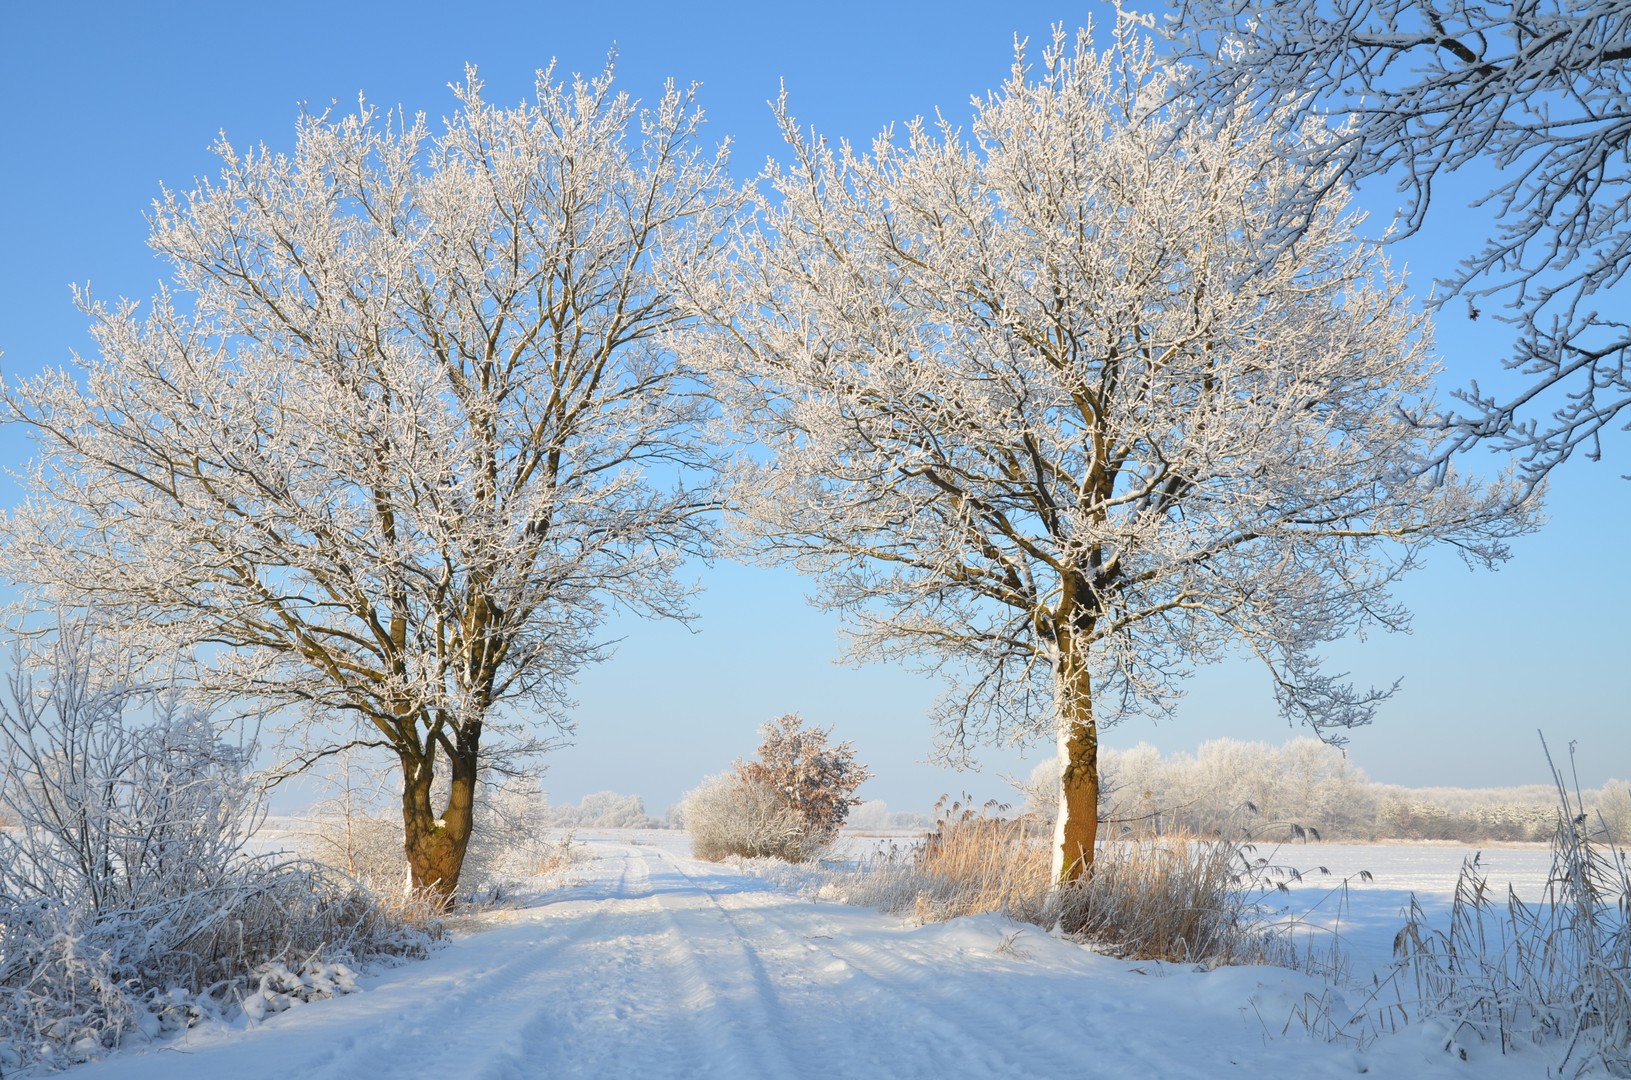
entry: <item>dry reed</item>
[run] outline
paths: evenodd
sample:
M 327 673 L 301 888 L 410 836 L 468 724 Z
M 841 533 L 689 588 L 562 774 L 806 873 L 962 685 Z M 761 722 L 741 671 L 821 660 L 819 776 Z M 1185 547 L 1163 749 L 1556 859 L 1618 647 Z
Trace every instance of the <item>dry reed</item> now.
M 992 802 L 980 807 L 942 801 L 937 807 L 937 827 L 918 843 L 881 852 L 850 871 L 832 874 L 823 893 L 927 922 L 998 911 L 1013 918 L 1063 930 L 1117 956 L 1225 963 L 1282 962 L 1290 950 L 1258 916 L 1256 877 L 1243 845 L 1179 834 L 1100 842 L 1091 877 L 1060 889 L 1052 888 L 1049 829 L 1034 817 L 1003 818 L 1005 807 Z
M 1289 948 L 1260 915 L 1258 879 L 1240 844 L 1179 833 L 1108 841 L 1099 844 L 1091 876 L 1056 891 L 1050 899 L 1050 915 L 1066 932 L 1092 942 L 1105 952 L 1131 958 L 1231 964 L 1281 962 Z

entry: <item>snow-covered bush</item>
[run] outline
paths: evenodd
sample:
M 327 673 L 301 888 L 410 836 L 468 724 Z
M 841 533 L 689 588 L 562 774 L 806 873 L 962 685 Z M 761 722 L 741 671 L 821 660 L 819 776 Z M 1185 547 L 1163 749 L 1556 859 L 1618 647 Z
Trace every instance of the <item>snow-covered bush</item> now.
M 84 632 L 65 631 L 44 678 L 36 680 L 19 656 L 8 701 L 0 705 L 0 811 L 17 824 L 0 835 L 0 1047 L 8 1047 L 12 1065 L 57 1067 L 92 1058 L 129 1038 L 161 1036 L 207 1013 L 229 1011 L 259 965 L 275 960 L 299 967 L 424 951 L 428 934 L 387 919 L 364 891 L 313 864 L 244 850 L 263 813 L 248 767 L 253 747 L 224 739 L 207 714 L 125 684 L 98 684 L 91 673 L 104 669 Z M 140 707 L 149 713 L 141 724 L 128 715 Z
M 24 673 L 12 678 L 12 707 L 0 706 L 0 737 L 7 755 L 0 776 L 0 802 L 20 826 L 0 838 L 0 891 L 17 898 L 48 897 L 65 901 L 78 911 L 112 912 L 181 899 L 208 889 L 229 876 L 248 836 L 258 823 L 257 800 L 248 774 L 248 748 L 223 741 L 205 714 L 184 708 L 172 695 L 152 699 L 153 719 L 144 727 L 126 726 L 124 715 L 137 696 L 124 690 L 98 692 L 62 677 L 36 694 L 35 682 Z
M 805 728 L 802 717 L 788 713 L 760 727 L 762 740 L 755 761 L 736 761 L 729 772 L 711 777 L 681 800 L 679 818 L 692 837 L 695 855 L 715 861 L 731 855 L 780 858 L 793 863 L 808 860 L 832 843 L 852 807 L 861 801 L 852 795 L 871 773 L 856 760 L 852 743 L 828 744 L 829 729 Z
M 802 862 L 812 858 L 826 846 L 826 841 L 812 838 L 779 793 L 768 784 L 733 771 L 710 776 L 683 797 L 680 805 L 683 822 L 692 839 L 694 855 L 715 862 L 730 856 L 779 858 L 791 862 Z
M 813 844 L 830 842 L 842 826 L 851 807 L 860 802 L 853 793 L 872 774 L 856 760 L 852 743 L 829 744 L 830 728 L 805 728 L 803 718 L 796 714 L 786 714 L 760 727 L 761 741 L 755 760 L 736 762 L 735 771 L 748 782 L 769 788 L 798 822 L 802 831 Z
M 328 998 L 357 991 L 356 972 L 345 964 L 309 964 L 293 971 L 282 963 L 273 961 L 258 966 L 252 974 L 256 989 L 242 999 L 241 1006 L 243 1012 L 251 1021 L 259 1021 L 269 1014 L 284 1011 L 296 1003 Z

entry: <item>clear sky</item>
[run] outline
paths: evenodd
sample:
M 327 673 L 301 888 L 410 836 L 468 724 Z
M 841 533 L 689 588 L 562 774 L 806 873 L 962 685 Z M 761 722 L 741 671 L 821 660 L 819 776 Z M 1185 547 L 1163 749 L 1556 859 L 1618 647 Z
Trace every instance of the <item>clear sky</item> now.
M 209 144 L 222 129 L 233 141 L 289 149 L 299 108 L 353 107 L 358 96 L 438 117 L 454 107 L 447 84 L 476 62 L 496 104 L 526 96 L 535 70 L 558 57 L 561 72 L 598 72 L 615 42 L 620 86 L 637 97 L 654 97 L 665 77 L 698 82 L 715 137 L 733 139 L 735 174 L 744 179 L 779 149 L 767 104 L 785 78 L 795 114 L 830 137 L 866 141 L 883 125 L 942 108 L 954 120 L 1007 73 L 1015 33 L 1041 43 L 1055 19 L 1074 25 L 1098 5 L 1010 2 L 763 4 L 565 3 L 127 3 L 96 0 L 74 5 L 6 3 L 0 14 L 0 359 L 7 379 L 30 374 L 89 347 L 84 320 L 70 304 L 69 284 L 89 282 L 99 296 L 150 297 L 165 274 L 147 250 L 144 214 L 162 184 L 183 189 L 214 170 Z M 1448 552 L 1436 556 L 1398 594 L 1417 613 L 1413 635 L 1341 644 L 1332 654 L 1363 685 L 1405 681 L 1371 727 L 1351 733 L 1350 755 L 1374 779 L 1408 784 L 1503 785 L 1545 780 L 1535 729 L 1545 729 L 1556 752 L 1577 739 L 1582 782 L 1631 776 L 1631 709 L 1625 687 L 1631 588 L 1624 566 L 1631 523 L 1631 443 L 1622 435 L 1607 444 L 1604 463 L 1573 462 L 1554 482 L 1546 530 L 1517 544 L 1517 557 L 1498 574 L 1470 573 Z M 705 587 L 695 631 L 628 621 L 609 628 L 623 642 L 615 658 L 580 680 L 577 743 L 552 755 L 545 786 L 557 802 L 606 788 L 643 795 L 654 811 L 755 745 L 756 724 L 794 710 L 852 740 L 877 775 L 860 793 L 900 809 L 927 809 L 941 791 L 1003 796 L 1002 773 L 1028 773 L 1040 750 L 992 749 L 978 775 L 930 768 L 932 682 L 894 669 L 836 667 L 836 621 L 804 605 L 807 583 L 788 573 L 721 565 L 696 568 Z M 1105 733 L 1111 747 L 1148 741 L 1169 752 L 1218 736 L 1278 741 L 1296 734 L 1275 714 L 1266 678 L 1243 662 L 1200 671 L 1175 719 L 1157 726 L 1138 722 Z M 1497 380 L 1504 335 L 1489 317 L 1471 324 L 1458 303 L 1439 320 L 1446 386 Z M 1474 245 L 1484 223 L 1455 209 L 1450 191 L 1429 234 L 1394 251 L 1423 290 Z M 0 460 L 16 467 L 32 452 L 17 430 L 0 430 Z M 1364 193 L 1367 205 L 1386 210 L 1393 196 L 1381 187 Z M 1469 467 L 1491 469 L 1495 461 L 1478 454 Z

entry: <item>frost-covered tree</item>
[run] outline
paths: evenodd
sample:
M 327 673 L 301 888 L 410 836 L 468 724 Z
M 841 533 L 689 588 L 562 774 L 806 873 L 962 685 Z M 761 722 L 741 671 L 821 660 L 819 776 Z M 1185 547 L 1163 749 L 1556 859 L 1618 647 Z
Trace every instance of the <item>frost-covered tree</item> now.
M 1596 809 L 1611 841 L 1622 848 L 1631 847 L 1631 782 L 1614 779 L 1608 781 L 1597 794 Z
M 624 794 L 609 790 L 586 794 L 579 803 L 549 806 L 542 816 L 550 825 L 565 828 L 601 829 L 647 829 L 667 827 L 661 819 L 647 813 L 642 796 Z
M 1462 393 L 1456 449 L 1482 437 L 1526 452 L 1526 473 L 1534 479 L 1578 449 L 1596 457 L 1601 433 L 1631 404 L 1631 334 L 1624 277 L 1631 268 L 1631 169 L 1631 3 L 1626 0 L 1302 0 L 1265 4 L 1251 0 L 1184 0 L 1165 28 L 1183 54 L 1199 62 L 1196 92 L 1215 108 L 1240 108 L 1261 119 L 1330 115 L 1336 135 L 1311 147 L 1319 168 L 1335 167 L 1349 178 L 1393 178 L 1406 198 L 1403 235 L 1433 226 L 1435 192 L 1454 171 L 1482 161 L 1490 171 L 1490 186 L 1476 201 L 1494 215 L 1494 235 L 1467 256 L 1438 301 L 1460 296 L 1475 319 L 1482 309 L 1515 327 L 1516 341 L 1506 364 L 1527 376 L 1521 389 L 1503 396 L 1472 388 Z
M 1057 737 L 1061 759 L 1055 872 L 1072 877 L 1089 868 L 1096 830 L 1099 725 L 1169 708 L 1186 669 L 1245 650 L 1266 663 L 1283 710 L 1324 733 L 1368 721 L 1379 692 L 1359 692 L 1320 665 L 1320 646 L 1356 629 L 1405 625 L 1387 591 L 1430 541 L 1450 542 L 1479 564 L 1504 557 L 1503 539 L 1529 523 L 1509 510 L 1514 487 L 1424 475 L 1441 444 L 1418 421 L 1431 407 L 1427 328 L 1375 250 L 1356 242 L 1342 184 L 1327 174 L 1298 244 L 1265 263 L 1262 239 L 1278 229 L 1287 197 L 1311 184 L 1283 149 L 1321 134 L 1216 120 L 1173 103 L 1170 75 L 1126 38 L 1100 56 L 1082 32 L 1072 54 L 1061 31 L 1032 78 L 1022 55 L 1002 90 L 979 102 L 967 136 L 946 121 L 879 136 L 868 155 L 806 134 L 779 108 L 792 163 L 767 169 L 757 215 L 743 226 L 724 270 L 693 282 L 695 302 L 712 317 L 711 352 L 735 421 L 767 451 L 739 465 L 734 521 L 757 558 L 790 562 L 819 579 L 821 601 L 851 617 L 857 659 L 917 658 L 953 677 L 940 713 L 953 754 L 977 738 Z
M 733 197 L 720 154 L 701 148 L 692 94 L 669 87 L 649 109 L 614 91 L 610 69 L 592 80 L 538 74 L 535 98 L 508 109 L 489 104 L 472 69 L 442 127 L 361 104 L 355 115 L 302 117 L 292 154 L 219 142 L 220 178 L 155 202 L 150 245 L 170 266 L 174 281 L 145 306 L 80 299 L 100 350 L 95 358 L 5 388 L 10 415 L 33 428 L 41 453 L 29 501 L 3 524 L 10 575 L 67 604 L 92 605 L 154 655 L 197 649 L 202 689 L 301 708 L 311 722 L 290 768 L 349 744 L 387 747 L 400 765 L 406 850 L 415 883 L 452 895 L 468 840 L 479 765 L 501 747 L 523 748 L 536 739 L 535 725 L 503 726 L 505 705 L 527 705 L 558 721 L 566 680 L 604 652 L 593 636 L 609 604 L 652 616 L 685 617 L 689 588 L 674 576 L 682 556 L 706 540 L 698 476 L 711 454 L 692 434 L 703 408 L 692 375 L 663 345 L 680 314 L 655 270 L 658 259 L 688 260 L 707 247 Z M 447 776 L 446 799 L 432 798 L 436 775 Z

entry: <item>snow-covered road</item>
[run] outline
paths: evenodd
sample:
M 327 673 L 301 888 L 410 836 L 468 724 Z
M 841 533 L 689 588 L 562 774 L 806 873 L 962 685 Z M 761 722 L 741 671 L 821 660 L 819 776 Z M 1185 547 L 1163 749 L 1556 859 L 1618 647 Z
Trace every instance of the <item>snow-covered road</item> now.
M 804 898 L 682 853 L 683 836 L 651 834 L 659 843 L 595 840 L 572 885 L 527 909 L 489 914 L 430 959 L 369 977 L 363 993 L 294 1008 L 253 1027 L 205 1027 L 162 1049 L 123 1054 L 74 1072 L 77 1080 L 457 1078 L 824 1078 L 1355 1076 L 1360 1063 L 1349 1048 L 1308 1039 L 1291 1012 L 1320 983 L 1281 969 L 1245 968 L 1200 972 L 1170 965 L 1117 961 L 993 916 L 917 928 L 873 911 Z M 1415 1032 L 1378 1044 L 1362 1061 L 1372 1077 L 1467 1076 L 1470 1068 Z M 1503 1058 L 1492 1048 L 1476 1047 L 1478 1077 L 1533 1077 L 1545 1071 L 1538 1053 Z

